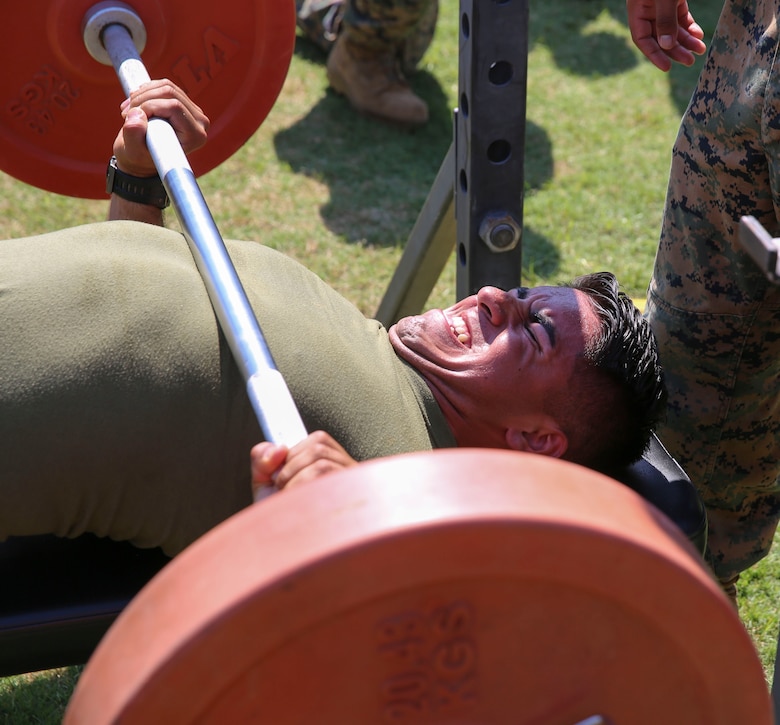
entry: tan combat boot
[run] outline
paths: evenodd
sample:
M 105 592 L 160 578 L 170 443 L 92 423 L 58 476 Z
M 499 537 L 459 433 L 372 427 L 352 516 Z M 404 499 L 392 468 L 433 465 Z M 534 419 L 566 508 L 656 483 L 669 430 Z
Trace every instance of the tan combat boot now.
M 402 126 L 420 126 L 428 121 L 428 108 L 425 102 L 413 93 L 408 83 L 401 73 L 397 60 L 392 54 L 379 54 L 357 46 L 349 40 L 346 34 L 342 33 L 335 42 L 327 60 L 327 73 L 330 84 L 336 92 L 343 94 L 358 111 Z

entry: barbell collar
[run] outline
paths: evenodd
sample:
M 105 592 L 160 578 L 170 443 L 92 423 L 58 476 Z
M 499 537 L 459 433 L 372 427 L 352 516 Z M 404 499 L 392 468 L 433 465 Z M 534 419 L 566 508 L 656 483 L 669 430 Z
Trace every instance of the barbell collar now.
M 109 26 L 116 25 L 122 26 L 130 36 L 134 47 L 139 55 L 144 51 L 147 37 L 145 27 L 141 19 L 133 9 L 124 3 L 108 0 L 92 7 L 85 16 L 82 27 L 85 45 L 92 58 L 105 65 L 114 65 L 103 39 L 104 32 Z

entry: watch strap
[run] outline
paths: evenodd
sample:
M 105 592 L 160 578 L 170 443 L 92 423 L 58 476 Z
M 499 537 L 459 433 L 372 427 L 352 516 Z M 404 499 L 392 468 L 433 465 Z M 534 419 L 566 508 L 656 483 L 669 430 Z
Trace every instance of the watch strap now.
M 133 202 L 153 206 L 163 209 L 170 205 L 170 201 L 164 186 L 159 176 L 145 177 L 139 177 L 128 174 L 117 168 L 116 157 L 112 156 L 109 162 L 106 175 L 106 193 L 115 194 L 121 198 Z

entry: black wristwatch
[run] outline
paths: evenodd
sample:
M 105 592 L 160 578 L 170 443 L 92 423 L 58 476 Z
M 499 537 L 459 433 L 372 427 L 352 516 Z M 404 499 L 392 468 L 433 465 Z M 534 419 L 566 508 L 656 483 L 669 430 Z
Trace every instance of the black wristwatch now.
M 170 201 L 163 184 L 159 176 L 147 177 L 138 177 L 127 174 L 117 168 L 116 158 L 112 156 L 109 162 L 106 175 L 106 193 L 115 194 L 125 200 L 137 203 L 154 206 L 160 209 L 168 208 Z

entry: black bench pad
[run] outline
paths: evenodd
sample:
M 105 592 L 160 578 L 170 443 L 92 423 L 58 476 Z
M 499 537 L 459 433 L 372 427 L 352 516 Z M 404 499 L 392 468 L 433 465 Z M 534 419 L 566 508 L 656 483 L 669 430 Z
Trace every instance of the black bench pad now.
M 158 549 L 141 550 L 125 542 L 117 542 L 86 534 L 73 540 L 51 536 L 12 537 L 0 545 L 0 566 L 3 594 L 0 598 L 0 676 L 85 663 L 112 622 L 132 598 L 170 559 Z

